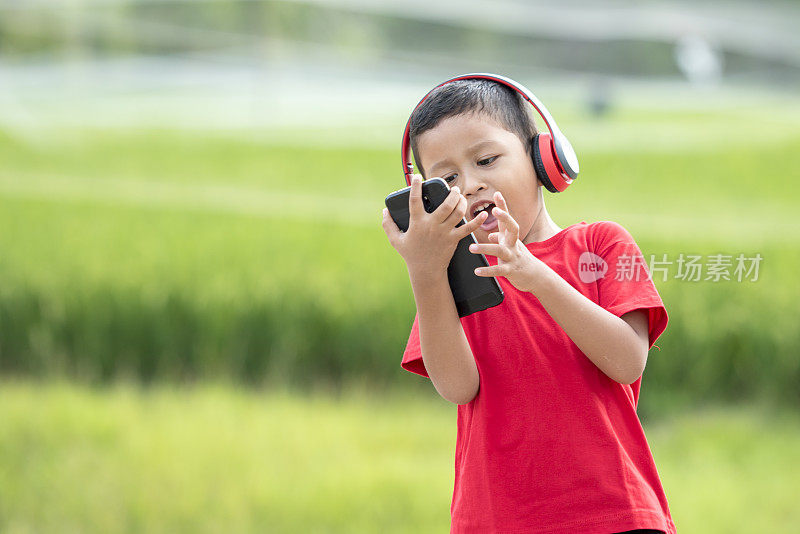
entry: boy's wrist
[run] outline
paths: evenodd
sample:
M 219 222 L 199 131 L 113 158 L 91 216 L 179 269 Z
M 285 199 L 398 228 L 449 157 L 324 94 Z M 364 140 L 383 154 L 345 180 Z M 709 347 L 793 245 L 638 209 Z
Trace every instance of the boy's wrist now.
M 421 272 L 409 273 L 411 282 L 412 290 L 417 311 L 420 316 L 437 317 L 440 319 L 444 317 L 445 309 L 449 306 L 455 313 L 455 308 L 449 283 L 448 275 L 446 269 L 439 272 Z
M 537 296 L 545 295 L 551 292 L 556 288 L 558 280 L 560 276 L 546 264 L 537 258 L 533 260 L 536 262 L 535 272 L 531 274 L 530 282 L 528 285 L 527 291 Z
M 436 286 L 442 283 L 447 283 L 449 288 L 449 282 L 446 269 L 414 268 L 408 266 L 408 272 L 412 287 L 416 291 L 418 289 L 425 289 Z

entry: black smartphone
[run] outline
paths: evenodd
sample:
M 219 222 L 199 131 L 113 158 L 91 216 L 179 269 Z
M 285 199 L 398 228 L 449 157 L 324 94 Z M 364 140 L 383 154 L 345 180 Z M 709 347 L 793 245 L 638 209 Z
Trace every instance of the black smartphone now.
M 470 234 L 459 241 L 448 267 L 448 279 L 459 317 L 463 317 L 499 304 L 503 301 L 504 295 L 500 285 L 494 277 L 479 277 L 474 272 L 475 268 L 489 265 L 483 254 L 475 254 L 469 251 L 469 246 L 477 240 Z M 405 232 L 409 225 L 409 208 L 410 186 L 389 194 L 384 201 L 391 216 L 400 229 Z M 450 188 L 442 178 L 433 178 L 422 182 L 422 199 L 426 212 L 431 213 L 449 196 Z M 467 223 L 463 219 L 457 226 Z

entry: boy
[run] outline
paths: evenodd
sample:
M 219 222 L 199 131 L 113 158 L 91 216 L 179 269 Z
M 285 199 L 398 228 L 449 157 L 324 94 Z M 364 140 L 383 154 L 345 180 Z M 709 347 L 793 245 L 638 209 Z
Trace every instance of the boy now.
M 409 230 L 403 233 L 384 209 L 383 227 L 390 241 L 406 262 L 418 311 L 401 364 L 407 370 L 430 378 L 440 396 L 458 405 L 454 492 L 451 507 L 451 532 L 578 533 L 610 534 L 625 531 L 675 532 L 665 495 L 635 408 L 648 350 L 666 327 L 667 312 L 646 270 L 635 276 L 617 276 L 616 266 L 628 264 L 644 268 L 641 252 L 628 232 L 615 222 L 577 223 L 561 230 L 548 215 L 531 155 L 531 141 L 536 132 L 530 109 L 513 89 L 489 80 L 459 80 L 438 87 L 415 110 L 410 120 L 411 147 L 421 174 L 412 176 Z M 472 231 L 478 242 L 470 251 L 485 254 L 490 266 L 476 271 L 479 276 L 496 276 L 506 296 L 501 305 L 458 319 L 445 271 L 458 241 Z M 430 215 L 421 205 L 421 176 L 443 178 L 452 189 L 444 203 Z M 465 217 L 468 224 L 455 227 Z

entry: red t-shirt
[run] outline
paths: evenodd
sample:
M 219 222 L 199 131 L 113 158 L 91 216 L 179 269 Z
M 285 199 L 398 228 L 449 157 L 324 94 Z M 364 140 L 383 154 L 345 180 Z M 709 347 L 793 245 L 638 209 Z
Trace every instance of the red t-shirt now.
M 636 412 L 641 379 L 628 386 L 606 376 L 570 339 L 531 293 L 520 292 L 503 277 L 497 278 L 506 296 L 502 304 L 460 319 L 480 374 L 479 392 L 471 402 L 458 406 L 454 489 L 451 507 L 451 533 L 557 533 L 605 534 L 641 528 L 658 529 L 675 534 L 675 528 L 649 446 Z M 584 295 L 618 317 L 636 308 L 648 311 L 650 348 L 665 328 L 669 317 L 648 273 L 641 252 L 630 234 L 616 222 L 603 221 L 590 224 L 583 222 L 569 226 L 547 240 L 526 245 L 529 250 Z M 416 317 L 401 364 L 407 370 L 427 377 L 420 350 Z M 496 257 L 486 256 L 490 264 L 496 264 Z

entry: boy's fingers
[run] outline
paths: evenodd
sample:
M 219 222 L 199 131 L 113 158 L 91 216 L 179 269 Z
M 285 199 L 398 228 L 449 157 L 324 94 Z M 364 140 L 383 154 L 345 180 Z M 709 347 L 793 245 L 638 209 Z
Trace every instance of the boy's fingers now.
M 474 273 L 478 276 L 485 277 L 489 277 L 504 276 L 506 273 L 506 264 L 498 264 L 492 266 L 475 268 Z
M 457 204 L 450 212 L 443 222 L 444 224 L 448 224 L 454 227 L 461 221 L 463 220 L 466 212 L 467 206 L 467 202 L 466 198 L 457 193 L 458 197 Z
M 518 226 L 511 216 L 504 198 L 501 192 L 498 191 L 494 193 L 493 198 L 497 207 L 499 207 L 501 212 L 508 216 L 504 218 L 498 217 L 501 226 L 507 230 L 511 230 L 514 234 L 514 226 L 516 226 L 516 235 L 518 238 Z M 516 242 L 516 236 L 512 241 Z
M 505 261 L 510 261 L 510 255 L 507 247 L 497 244 L 472 244 L 469 248 L 470 252 L 477 254 L 485 254 L 494 256 Z
M 505 200 L 501 193 L 498 190 L 494 195 L 495 205 L 499 207 L 503 210 L 507 212 L 508 212 L 508 208 L 506 204 Z
M 460 234 L 459 239 L 465 237 L 471 233 L 477 230 L 480 226 L 488 217 L 488 213 L 485 211 L 481 211 L 476 217 L 469 221 L 464 225 L 457 229 L 460 230 Z
M 502 209 L 493 209 L 492 214 L 499 219 L 502 219 L 509 229 L 514 229 L 518 232 L 519 227 L 515 220 L 510 215 L 508 212 L 501 208 Z
M 421 217 L 425 210 L 422 199 L 421 186 L 422 181 L 420 174 L 413 174 L 411 181 L 411 189 L 409 197 L 409 212 L 411 220 Z
M 489 242 L 494 243 L 499 243 L 499 232 L 493 232 L 487 235 L 487 237 Z
M 509 240 L 509 245 L 517 242 L 519 234 L 519 227 L 515 220 L 505 211 L 501 208 L 496 208 L 492 210 L 492 214 L 497 218 L 500 224 L 508 233 L 507 237 Z
M 387 208 L 384 208 L 382 214 L 382 226 L 387 236 L 392 242 L 398 236 L 403 233 L 402 232 L 394 221 L 389 212 Z
M 463 198 L 464 208 L 464 213 L 466 210 L 466 199 L 460 195 L 458 188 L 454 187 L 442 203 L 433 213 L 438 223 L 443 223 L 449 219 L 455 212 L 462 202 Z M 463 212 L 452 225 L 454 226 L 463 216 Z

